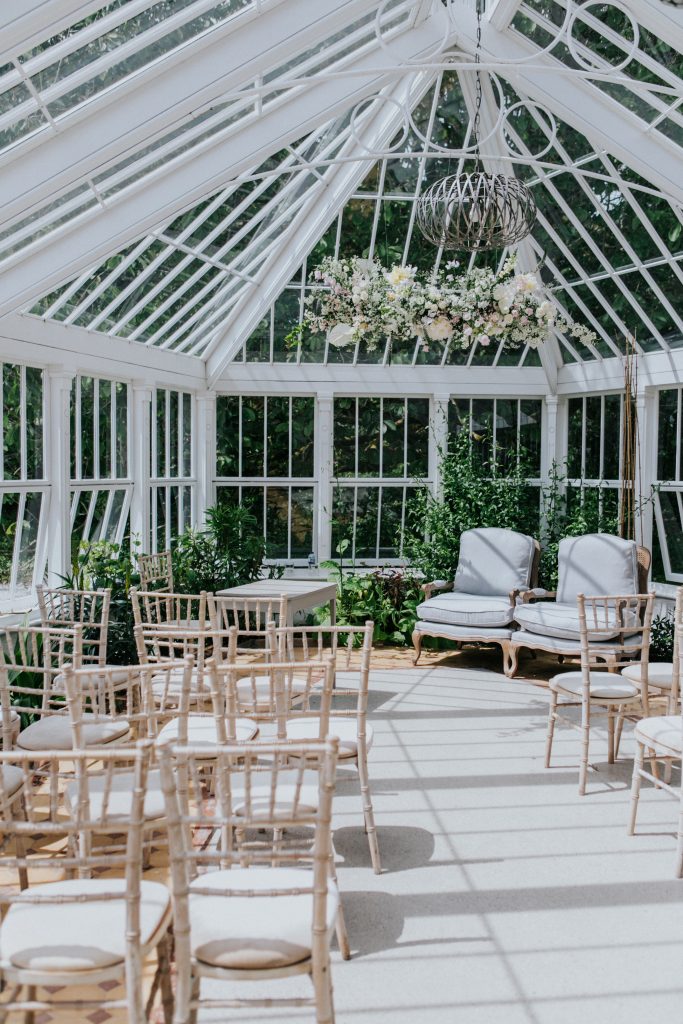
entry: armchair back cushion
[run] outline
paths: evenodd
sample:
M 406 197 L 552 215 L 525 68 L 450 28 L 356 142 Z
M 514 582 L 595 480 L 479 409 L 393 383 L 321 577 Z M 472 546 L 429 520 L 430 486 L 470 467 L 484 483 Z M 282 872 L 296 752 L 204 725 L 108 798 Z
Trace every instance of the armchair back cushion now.
M 638 593 L 638 575 L 637 546 L 635 542 L 607 534 L 589 534 L 578 537 L 565 538 L 559 543 L 558 560 L 557 604 L 576 604 L 577 594 L 582 593 L 589 595 L 626 595 Z
M 463 532 L 461 536 L 459 559 L 454 582 L 454 591 L 482 596 L 507 596 L 512 590 L 529 588 L 535 551 L 535 541 L 530 537 L 514 531 L 500 528 L 478 528 Z

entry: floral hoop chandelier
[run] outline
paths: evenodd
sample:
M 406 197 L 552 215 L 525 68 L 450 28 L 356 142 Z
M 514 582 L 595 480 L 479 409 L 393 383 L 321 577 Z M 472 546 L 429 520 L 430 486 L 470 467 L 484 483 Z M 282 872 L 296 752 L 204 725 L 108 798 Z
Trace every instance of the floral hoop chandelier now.
M 529 188 L 518 178 L 501 174 L 491 174 L 482 169 L 479 141 L 482 95 L 481 72 L 477 66 L 476 75 L 476 103 L 472 127 L 475 167 L 471 173 L 448 176 L 438 181 L 423 193 L 417 203 L 416 219 L 421 234 L 436 246 L 445 249 L 471 252 L 492 250 L 515 244 L 529 234 L 536 218 L 536 202 Z M 481 44 L 481 19 L 484 0 L 476 0 L 477 20 L 477 40 L 474 59 L 476 65 L 480 64 Z

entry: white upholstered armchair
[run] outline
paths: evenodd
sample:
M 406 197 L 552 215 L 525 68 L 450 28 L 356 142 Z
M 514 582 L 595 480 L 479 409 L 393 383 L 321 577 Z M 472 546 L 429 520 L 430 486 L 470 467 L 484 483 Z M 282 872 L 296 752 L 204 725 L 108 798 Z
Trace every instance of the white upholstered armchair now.
M 437 581 L 423 585 L 426 600 L 416 608 L 418 617 L 412 636 L 415 652 L 414 663 L 418 661 L 424 636 L 442 637 L 460 644 L 466 642 L 492 642 L 501 645 L 506 666 L 508 661 L 508 643 L 516 628 L 514 622 L 517 595 L 535 585 L 541 546 L 533 538 L 510 530 L 498 528 L 479 528 L 466 531 L 461 535 L 459 561 L 453 582 Z

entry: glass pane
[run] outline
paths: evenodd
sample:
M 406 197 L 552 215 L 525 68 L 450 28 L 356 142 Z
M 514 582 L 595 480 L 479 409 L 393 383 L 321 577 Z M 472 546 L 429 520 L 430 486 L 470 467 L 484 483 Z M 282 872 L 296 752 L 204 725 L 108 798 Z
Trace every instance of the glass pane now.
M 108 499 L 108 491 L 104 490 L 99 490 L 96 496 L 93 515 L 90 528 L 89 540 L 94 541 L 102 540 L 106 534 L 106 526 L 105 517 Z
M 71 385 L 70 395 L 70 475 L 72 479 L 78 476 L 78 469 L 76 465 L 76 436 L 77 432 L 76 411 L 76 378 L 74 378 Z
M 152 476 L 158 476 L 162 477 L 167 475 L 167 470 L 165 449 L 166 429 L 166 409 L 167 393 L 163 390 L 157 389 L 156 394 L 156 424 L 152 424 L 152 428 L 156 430 L 156 464 L 152 464 Z
M 603 447 L 603 479 L 615 480 L 619 478 L 619 471 L 621 440 L 621 395 L 606 395 L 604 399 L 604 424 Z
M 522 400 L 520 404 L 520 417 L 519 424 L 520 448 L 524 451 L 528 461 L 529 469 L 532 474 L 539 474 L 541 467 L 541 437 L 542 415 L 542 400 Z
M 98 383 L 99 390 L 99 478 L 111 478 L 111 417 L 112 411 L 111 402 L 112 386 L 111 381 L 101 379 Z
M 503 476 L 514 470 L 517 460 L 517 400 L 497 399 L 496 404 L 496 462 L 497 472 Z
M 264 398 L 259 396 L 251 396 L 242 398 L 242 476 L 264 477 Z
M 313 550 L 313 499 L 314 493 L 313 488 L 293 487 L 291 491 L 291 544 L 290 557 L 295 558 L 306 558 Z
M 120 477 L 128 477 L 128 386 L 124 383 L 116 382 L 116 459 L 115 476 Z
M 354 488 L 337 486 L 333 492 L 332 525 L 332 554 L 334 558 L 340 557 L 339 547 L 344 541 L 348 541 L 349 545 L 342 556 L 347 562 L 352 556 L 353 521 L 354 499 Z
M 264 500 L 265 488 L 261 487 L 243 487 L 241 493 L 241 502 L 256 518 L 260 528 L 264 530 Z
M 168 475 L 176 478 L 179 474 L 179 460 L 178 456 L 179 434 L 179 393 L 175 391 L 169 392 L 170 406 L 170 423 L 169 446 L 169 468 Z
M 315 400 L 311 398 L 292 398 L 292 431 L 291 472 L 293 477 L 312 477 L 314 473 L 315 406 Z
M 17 522 L 19 507 L 19 495 L 15 493 L 0 492 L 0 585 L 8 588 L 11 581 L 12 566 L 14 547 L 17 530 Z
M 167 545 L 166 530 L 166 487 L 161 486 L 153 490 L 153 496 L 156 491 L 156 513 L 157 517 L 156 526 L 155 546 L 157 551 L 165 550 Z
M 170 497 L 169 524 L 169 541 L 180 533 L 179 498 L 179 492 L 180 488 L 177 486 L 172 486 L 168 488 Z
M 290 419 L 289 398 L 281 397 L 274 397 L 267 400 L 267 476 L 272 477 L 284 477 L 289 476 L 289 431 Z
M 286 288 L 277 299 L 273 307 L 274 321 L 273 359 L 277 361 L 285 361 L 291 356 L 293 349 L 286 343 L 285 339 L 294 328 L 298 326 L 300 318 L 301 292 L 299 288 L 295 289 Z
M 355 538 L 355 559 L 377 558 L 377 535 L 379 487 L 357 487 L 357 504 Z
M 677 492 L 661 492 L 659 497 L 665 535 L 670 561 L 671 571 L 676 574 L 683 573 L 683 519 L 681 515 L 680 496 Z
M 583 400 L 579 398 L 571 398 L 568 402 L 568 441 L 567 464 L 567 475 L 571 478 L 580 478 L 582 474 L 582 437 L 583 415 Z
M 404 499 L 404 487 L 383 487 L 379 541 L 378 557 L 391 559 L 399 557 L 402 544 L 402 532 L 401 528 Z
M 82 490 L 78 492 L 72 492 L 72 511 L 75 503 L 75 512 L 73 516 L 73 524 L 71 536 L 71 554 L 72 562 L 75 561 L 81 540 L 84 538 L 84 531 L 92 492 L 88 490 Z
M 288 508 L 289 504 L 288 487 L 268 487 L 266 497 L 266 557 L 273 559 L 286 559 L 288 555 Z
M 471 435 L 474 443 L 473 451 L 480 460 L 484 463 L 490 462 L 492 453 L 493 429 L 493 400 L 473 399 L 472 404 Z
M 407 447 L 408 463 L 406 475 L 411 478 L 419 479 L 427 477 L 429 472 L 429 410 L 430 406 L 429 399 L 408 399 L 408 440 Z
M 355 461 L 356 435 L 356 399 L 350 398 L 334 398 L 334 476 L 356 476 Z
M 239 476 L 239 409 L 240 399 L 236 396 L 218 396 L 216 407 L 217 454 L 216 465 L 216 474 L 220 477 Z
M 376 398 L 358 398 L 358 419 L 357 434 L 358 456 L 358 476 L 379 476 L 380 425 L 380 400 Z
M 590 479 L 600 479 L 601 422 L 601 397 L 591 397 L 586 399 L 585 451 L 585 478 Z
M 33 582 L 42 504 L 42 493 L 26 493 L 26 499 L 22 526 L 17 576 L 17 584 L 22 587 L 30 588 Z
M 182 398 L 183 427 L 182 440 L 182 458 L 181 475 L 187 477 L 192 475 L 192 396 L 188 393 L 183 393 Z
M 26 442 L 27 462 L 27 475 L 29 479 L 39 479 L 43 477 L 43 375 L 41 370 L 33 367 L 26 367 L 26 416 L 27 438 Z
M 19 480 L 21 475 L 21 425 L 20 420 L 21 390 L 20 367 L 12 364 L 3 364 L 3 462 L 4 468 L 3 477 L 7 480 Z
M 448 407 L 448 426 L 449 436 L 454 436 L 461 432 L 463 429 L 469 431 L 470 425 L 470 401 L 467 399 L 450 399 Z
M 658 460 L 657 476 L 658 480 L 674 480 L 676 476 L 676 442 L 679 426 L 677 422 L 678 394 L 678 389 L 666 389 L 659 392 Z
M 112 505 L 107 529 L 103 539 L 111 542 L 115 542 L 117 538 L 117 533 L 125 501 L 125 491 L 122 489 L 118 489 L 113 493 Z
M 406 404 L 403 399 L 384 399 L 382 405 L 382 477 L 403 477 L 406 472 L 404 456 L 405 438 L 405 422 Z
M 81 377 L 80 382 L 81 397 L 80 420 L 81 455 L 81 471 L 82 479 L 93 479 L 94 473 L 94 379 L 89 377 Z

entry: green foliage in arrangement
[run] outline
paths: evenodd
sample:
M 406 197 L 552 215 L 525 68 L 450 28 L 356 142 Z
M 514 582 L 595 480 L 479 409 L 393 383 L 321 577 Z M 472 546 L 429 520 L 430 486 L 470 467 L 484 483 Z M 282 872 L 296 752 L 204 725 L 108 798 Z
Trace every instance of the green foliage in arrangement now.
M 374 643 L 404 645 L 409 643 L 415 620 L 415 609 L 421 598 L 421 581 L 412 571 L 395 568 L 380 568 L 366 574 L 357 574 L 345 571 L 343 556 L 349 545 L 349 540 L 343 540 L 338 546 L 339 561 L 328 561 L 321 563 L 321 567 L 329 569 L 338 586 L 337 623 L 359 626 L 371 619 L 374 623 Z
M 134 618 L 129 594 L 132 586 L 139 586 L 140 579 L 136 566 L 137 547 L 103 541 L 91 543 L 84 542 L 80 545 L 73 566 L 72 574 L 64 579 L 64 586 L 75 589 L 111 589 L 110 617 L 107 647 L 107 661 L 111 664 L 136 664 L 138 659 L 134 635 Z
M 653 618 L 651 631 L 649 656 L 651 662 L 673 662 L 674 636 L 674 619 L 672 614 L 665 615 L 658 615 Z
M 202 590 L 214 591 L 252 581 L 259 578 L 262 574 L 265 551 L 265 540 L 256 516 L 245 505 L 230 505 L 221 503 L 207 510 L 206 515 L 207 528 L 203 531 L 190 529 L 173 541 L 172 558 L 175 588 L 181 593 L 198 593 Z

